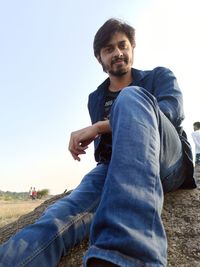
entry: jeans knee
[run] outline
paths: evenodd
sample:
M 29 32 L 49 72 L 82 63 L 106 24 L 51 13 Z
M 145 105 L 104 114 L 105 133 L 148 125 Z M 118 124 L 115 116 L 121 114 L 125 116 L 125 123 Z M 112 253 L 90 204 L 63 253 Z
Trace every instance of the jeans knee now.
M 159 120 L 159 107 L 157 102 L 154 96 L 145 89 L 141 87 L 135 86 L 131 86 L 125 88 L 121 91 L 114 104 L 111 111 L 110 122 L 112 128 L 113 122 L 113 120 L 121 120 L 125 121 L 129 123 L 134 120 L 134 124 L 137 120 L 138 123 L 151 126 L 153 125 L 157 128 Z
M 140 87 L 136 86 L 128 86 L 130 87 L 126 87 L 122 89 L 118 97 L 118 100 L 121 101 L 125 101 L 129 98 L 138 93 L 139 95 L 140 91 Z
M 121 105 L 123 106 L 123 105 L 127 106 L 128 105 L 135 105 L 133 104 L 141 105 L 139 104 L 144 105 L 149 106 L 149 105 L 154 107 L 157 106 L 157 102 L 154 96 L 145 89 L 143 87 L 135 86 L 128 86 L 130 87 L 125 87 L 120 93 L 118 97 L 116 102 Z

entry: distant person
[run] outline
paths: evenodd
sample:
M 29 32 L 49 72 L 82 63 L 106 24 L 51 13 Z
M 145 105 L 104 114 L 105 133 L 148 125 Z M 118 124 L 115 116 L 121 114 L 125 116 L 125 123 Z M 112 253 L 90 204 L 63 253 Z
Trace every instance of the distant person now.
M 34 188 L 30 187 L 29 194 L 30 199 L 32 199 L 32 195 L 33 189 Z
M 37 197 L 37 192 L 35 188 L 35 186 L 32 191 L 32 198 L 34 201 Z
M 195 146 L 195 164 L 196 164 L 200 165 L 200 122 L 195 122 L 193 125 L 194 133 L 193 131 L 192 136 Z
M 88 106 L 92 124 L 71 134 L 69 149 L 74 160 L 80 161 L 80 155 L 85 154 L 89 144 L 94 141 L 97 166 L 86 175 L 78 186 L 70 195 L 65 197 L 47 209 L 40 219 L 33 224 L 20 231 L 4 244 L 0 248 L 1 267 L 16 266 L 46 266 L 51 267 L 56 266 L 63 255 L 67 254 L 70 248 L 89 236 L 90 240 L 90 246 L 84 258 L 84 267 L 127 267 L 149 266 L 160 267 L 167 266 L 167 240 L 161 216 L 164 197 L 164 193 L 182 188 L 195 188 L 196 186 L 193 176 L 193 164 L 191 148 L 181 125 L 184 118 L 182 95 L 175 76 L 172 71 L 164 67 L 157 67 L 152 70 L 143 71 L 133 68 L 135 41 L 135 29 L 126 23 L 116 19 L 108 19 L 96 33 L 93 44 L 94 55 L 108 76 L 106 80 L 94 91 L 89 95 Z M 76 57 L 75 40 L 70 40 L 72 51 Z M 79 79 L 81 74 L 72 69 Z M 89 81 L 91 77 L 87 76 L 88 86 L 90 87 Z M 76 88 L 76 79 L 73 84 Z

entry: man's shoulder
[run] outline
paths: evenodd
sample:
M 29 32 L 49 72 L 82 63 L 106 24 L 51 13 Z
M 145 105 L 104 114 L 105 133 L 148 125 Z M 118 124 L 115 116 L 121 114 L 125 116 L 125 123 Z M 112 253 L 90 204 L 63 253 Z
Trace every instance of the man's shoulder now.
M 150 76 L 161 76 L 165 74 L 172 74 L 172 72 L 169 68 L 161 66 L 158 66 L 150 70 L 142 70 L 134 68 L 132 68 L 132 72 L 135 77 L 137 77 L 138 80 L 143 80 L 141 79 L 146 78 Z M 108 78 L 102 82 L 96 89 L 89 94 L 89 98 L 104 94 L 104 93 L 108 87 L 109 83 L 109 78 Z
M 165 75 L 170 75 L 174 73 L 169 69 L 169 68 L 161 66 L 158 66 L 152 69 L 146 70 L 142 70 L 133 68 L 132 71 L 133 75 L 139 78 L 139 79 L 148 78 L 146 77 Z
M 95 98 L 98 94 L 99 95 L 105 94 L 104 93 L 108 87 L 109 85 L 109 78 L 108 78 L 102 82 L 96 89 L 89 94 L 89 98 L 94 96 Z
M 166 67 L 160 66 L 157 67 L 152 70 L 152 71 L 158 75 L 166 74 L 165 75 L 167 74 L 168 75 L 173 75 L 173 74 L 172 70 Z
M 156 73 L 156 74 L 167 73 L 172 72 L 169 68 L 162 66 L 158 66 L 154 68 L 153 69 L 144 71 L 144 72 L 148 74 L 152 74 L 153 72 L 153 74 Z

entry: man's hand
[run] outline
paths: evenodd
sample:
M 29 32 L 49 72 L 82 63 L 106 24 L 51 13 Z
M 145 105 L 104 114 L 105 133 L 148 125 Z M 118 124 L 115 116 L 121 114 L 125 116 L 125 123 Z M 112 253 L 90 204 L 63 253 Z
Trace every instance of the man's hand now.
M 71 133 L 71 136 L 69 144 L 69 150 L 71 153 L 74 159 L 80 161 L 80 159 L 79 155 L 87 153 L 85 151 L 88 147 L 88 146 L 98 135 L 98 127 L 95 126 L 95 123 L 94 125 L 87 127 L 77 131 Z
M 108 121 L 101 121 L 92 125 L 77 131 L 71 133 L 71 135 L 68 149 L 71 153 L 73 158 L 76 160 L 80 161 L 80 159 L 79 155 L 87 153 L 85 151 L 88 147 L 88 145 L 98 137 L 100 133 L 101 134 L 107 132 L 111 132 L 111 129 Z

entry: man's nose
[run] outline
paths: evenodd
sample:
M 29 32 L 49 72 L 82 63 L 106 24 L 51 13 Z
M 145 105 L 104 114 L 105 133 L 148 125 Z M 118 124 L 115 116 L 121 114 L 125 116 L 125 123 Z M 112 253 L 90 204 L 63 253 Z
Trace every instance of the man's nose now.
M 121 57 L 123 54 L 121 50 L 117 47 L 116 49 L 115 47 L 114 53 L 114 57 Z

